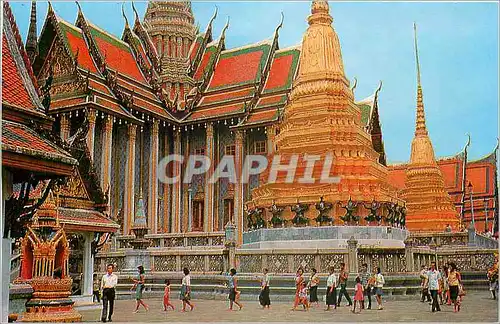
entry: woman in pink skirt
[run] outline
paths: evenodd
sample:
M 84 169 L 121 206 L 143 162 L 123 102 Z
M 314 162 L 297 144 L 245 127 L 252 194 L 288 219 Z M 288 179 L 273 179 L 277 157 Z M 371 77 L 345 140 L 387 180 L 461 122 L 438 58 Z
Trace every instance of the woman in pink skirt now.
M 358 302 L 359 304 L 359 312 L 361 312 L 361 309 L 364 308 L 364 302 L 363 287 L 361 283 L 360 277 L 357 277 L 356 279 L 355 290 L 354 300 L 352 312 L 355 313 L 356 305 Z

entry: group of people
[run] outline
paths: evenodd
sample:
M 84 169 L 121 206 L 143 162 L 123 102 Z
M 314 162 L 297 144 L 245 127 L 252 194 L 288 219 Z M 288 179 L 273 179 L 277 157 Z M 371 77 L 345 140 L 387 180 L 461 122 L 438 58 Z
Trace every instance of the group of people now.
M 455 263 L 451 262 L 442 266 L 438 269 L 435 262 L 432 262 L 430 267 L 423 265 L 420 273 L 421 285 L 422 287 L 421 302 L 427 301 L 431 306 L 431 312 L 441 311 L 440 305 L 454 305 L 454 312 L 459 312 L 462 299 L 465 294 L 465 291 L 463 287 L 461 275 L 457 268 Z
M 332 307 L 335 309 L 341 305 L 342 298 L 345 297 L 348 307 L 352 307 L 352 312 L 356 313 L 356 305 L 359 305 L 359 312 L 365 308 L 365 295 L 368 302 L 367 309 L 371 309 L 371 296 L 375 294 L 379 310 L 383 309 L 382 303 L 383 287 L 385 283 L 384 277 L 381 273 L 380 268 L 377 268 L 377 272 L 373 275 L 369 273 L 367 264 L 363 264 L 360 275 L 355 278 L 353 302 L 347 291 L 348 279 L 349 275 L 344 263 L 341 263 L 340 273 L 336 276 L 334 267 L 329 267 L 329 274 L 326 284 L 326 293 L 325 298 L 326 306 L 325 311 L 329 311 Z M 298 268 L 295 280 L 295 285 L 296 289 L 295 298 L 292 310 L 296 310 L 299 305 L 302 305 L 304 310 L 308 310 L 313 303 L 319 308 L 319 301 L 317 292 L 320 281 L 316 268 L 311 268 L 311 274 L 308 281 L 304 278 L 304 272 L 302 268 Z M 339 289 L 337 298 L 337 288 Z

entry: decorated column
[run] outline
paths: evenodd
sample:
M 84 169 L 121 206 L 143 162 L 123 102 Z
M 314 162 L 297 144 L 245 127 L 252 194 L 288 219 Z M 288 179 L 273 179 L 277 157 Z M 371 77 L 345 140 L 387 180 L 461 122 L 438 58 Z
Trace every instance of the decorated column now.
M 67 114 L 63 114 L 61 115 L 60 124 L 60 133 L 61 139 L 65 141 L 69 138 L 70 130 L 70 123 Z
M 94 148 L 95 130 L 96 116 L 96 112 L 94 109 L 90 109 L 87 113 L 87 118 L 89 126 L 89 129 L 87 135 L 87 141 L 86 139 L 88 150 L 89 150 L 91 159 L 93 160 L 94 156 Z
M 169 232 L 170 220 L 170 191 L 171 185 L 166 183 L 162 184 L 164 186 L 163 197 L 163 202 L 164 206 L 163 211 L 164 215 L 163 228 L 163 233 L 167 233 Z M 168 135 L 168 131 L 165 131 L 164 138 L 164 156 L 160 157 L 160 159 L 170 154 L 169 144 L 170 138 Z
M 235 166 L 237 183 L 235 184 L 234 197 L 234 212 L 235 224 L 237 231 L 237 236 L 236 240 L 238 246 L 242 244 L 243 224 L 243 184 L 241 180 L 242 169 L 243 163 L 243 147 L 244 135 L 242 130 L 237 130 L 235 133 Z
M 150 233 L 155 234 L 158 232 L 158 217 L 157 213 L 158 207 L 158 179 L 157 175 L 158 159 L 158 150 L 159 146 L 158 142 L 159 124 L 159 120 L 153 120 L 150 136 L 151 136 L 150 145 L 151 145 L 150 154 L 150 162 L 149 171 L 150 179 L 148 199 L 148 221 Z
M 105 119 L 103 131 L 102 153 L 103 155 L 102 160 L 101 173 L 102 177 L 101 178 L 101 187 L 106 193 L 110 185 L 111 166 L 112 152 L 112 141 L 113 121 L 113 117 L 109 115 Z
M 208 123 L 206 130 L 206 156 L 210 159 L 211 163 L 210 167 L 205 174 L 205 194 L 204 217 L 204 232 L 213 232 L 214 216 L 214 184 L 210 183 L 209 179 L 212 175 L 214 171 L 214 158 L 215 154 L 214 145 L 214 129 L 212 123 Z
M 137 131 L 137 125 L 133 124 L 129 124 L 127 130 L 127 159 L 125 173 L 125 180 L 124 205 L 123 209 L 124 213 L 123 234 L 127 235 L 130 234 L 133 219 L 134 211 L 134 203 L 135 181 L 134 177 L 135 173 L 135 150 Z
M 274 153 L 274 143 L 276 135 L 276 125 L 266 126 L 267 144 L 267 154 L 270 155 L 273 153 Z
M 173 161 L 173 177 L 179 177 L 178 181 L 175 181 L 173 185 L 172 200 L 172 233 L 180 233 L 180 224 L 181 216 L 180 218 L 181 207 L 181 197 L 182 179 L 180 178 L 181 172 L 181 164 Z M 181 135 L 180 131 L 174 131 L 174 154 L 179 155 L 181 154 Z

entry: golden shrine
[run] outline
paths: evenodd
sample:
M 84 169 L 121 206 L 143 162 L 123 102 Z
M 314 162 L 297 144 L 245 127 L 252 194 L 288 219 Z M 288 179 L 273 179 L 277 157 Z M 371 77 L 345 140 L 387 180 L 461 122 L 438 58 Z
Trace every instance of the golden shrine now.
M 416 32 L 416 26 L 414 26 L 415 30 L 415 47 L 417 70 L 417 93 L 416 126 L 415 135 L 412 142 L 410 162 L 407 167 L 406 172 L 406 176 L 405 187 L 402 192 L 402 196 L 407 205 L 407 228 L 411 231 L 443 231 L 448 224 L 455 230 L 459 229 L 460 222 L 458 217 L 458 213 L 453 204 L 449 194 L 445 189 L 444 179 L 435 158 L 434 151 L 426 126 L 423 99 L 423 93 L 420 78 L 420 69 L 418 55 Z
M 387 182 L 388 168 L 379 162 L 380 154 L 374 149 L 370 135 L 364 128 L 361 119 L 361 110 L 354 102 L 354 96 L 344 72 L 340 43 L 337 35 L 331 24 L 333 20 L 329 13 L 328 1 L 313 1 L 311 14 L 308 18 L 309 27 L 303 38 L 298 75 L 293 85 L 290 101 L 284 110 L 284 116 L 275 139 L 277 151 L 268 157 L 270 165 L 274 155 L 281 155 L 281 165 L 288 164 L 293 154 L 320 156 L 312 172 L 315 183 L 301 183 L 297 180 L 292 183 L 286 183 L 286 173 L 278 174 L 275 184 L 265 182 L 252 192 L 252 203 L 261 208 L 270 206 L 274 200 L 277 205 L 290 205 L 296 203 L 298 198 L 302 204 L 318 203 L 323 196 L 325 201 L 336 202 L 352 200 L 368 202 L 375 200 L 384 202 L 395 201 L 401 202 L 396 195 L 396 189 Z M 322 172 L 325 159 L 328 155 L 334 157 L 329 176 L 341 177 L 339 183 L 322 183 L 318 181 Z M 295 180 L 305 175 L 310 164 L 302 157 L 298 162 Z M 306 215 L 310 220 L 315 211 L 310 208 Z M 337 205 L 332 215 L 338 215 L 342 212 Z M 358 207 L 358 215 L 367 211 Z M 269 177 L 268 172 L 263 178 Z
M 22 241 L 20 278 L 16 279 L 17 282 L 30 284 L 34 290 L 32 298 L 26 304 L 26 311 L 22 317 L 22 322 L 80 322 L 82 316 L 72 308 L 74 303 L 70 297 L 71 292 L 72 280 L 69 274 L 69 266 L 68 261 L 70 253 L 68 241 L 64 229 L 59 225 L 55 203 L 51 193 L 35 215 L 32 225 L 28 226 L 27 233 Z

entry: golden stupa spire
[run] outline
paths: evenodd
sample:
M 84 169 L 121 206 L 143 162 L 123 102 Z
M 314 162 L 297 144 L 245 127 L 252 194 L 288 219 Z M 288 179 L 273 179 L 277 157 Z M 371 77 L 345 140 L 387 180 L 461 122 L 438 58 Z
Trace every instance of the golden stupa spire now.
M 417 105 L 416 122 L 416 126 L 415 135 L 428 135 L 427 128 L 426 130 L 425 116 L 423 100 L 423 93 L 421 83 L 420 67 L 419 60 L 418 52 L 417 37 L 417 30 L 416 23 L 414 23 L 414 31 L 415 53 L 416 58 L 417 76 Z

